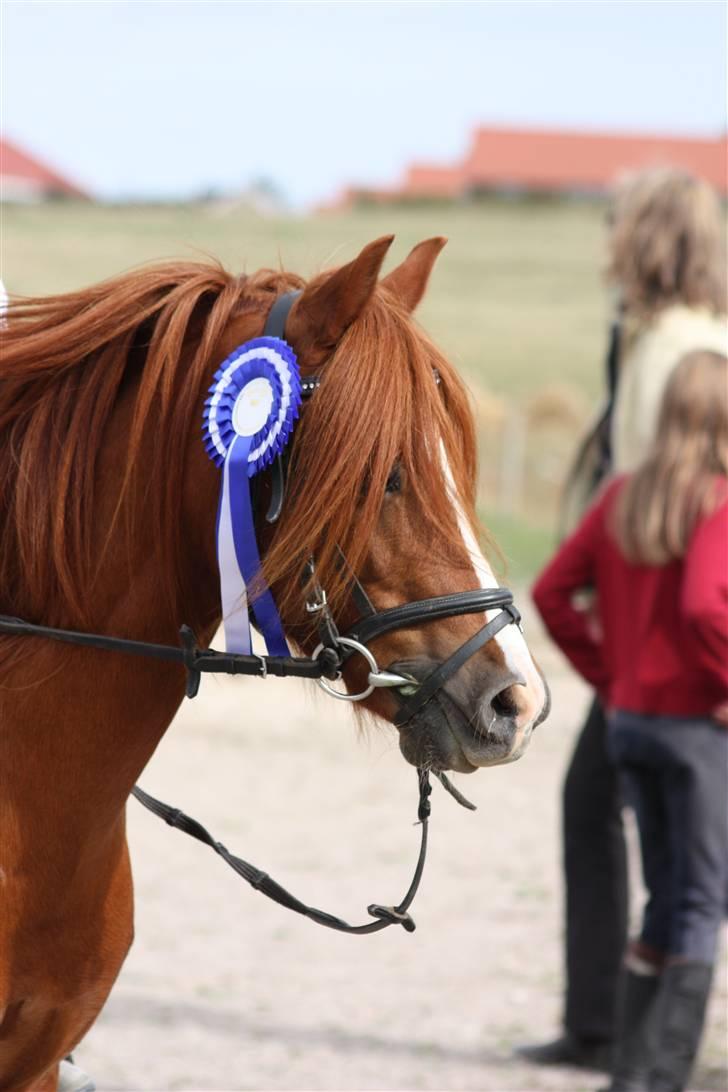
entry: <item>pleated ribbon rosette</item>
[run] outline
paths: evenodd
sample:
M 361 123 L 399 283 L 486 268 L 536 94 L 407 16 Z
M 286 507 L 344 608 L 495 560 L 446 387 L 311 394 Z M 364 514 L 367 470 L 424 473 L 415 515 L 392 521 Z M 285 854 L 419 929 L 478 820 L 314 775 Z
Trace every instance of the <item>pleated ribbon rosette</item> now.
M 270 590 L 263 584 L 250 492 L 250 479 L 273 462 L 285 449 L 298 416 L 301 399 L 300 376 L 295 354 L 287 342 L 275 337 L 260 337 L 237 347 L 225 360 L 215 374 L 204 409 L 203 433 L 206 451 L 223 473 L 217 521 L 217 548 L 223 616 L 227 651 L 250 654 L 251 644 L 247 590 L 255 579 L 256 594 L 253 606 L 256 624 L 264 637 L 269 654 L 283 656 L 289 653 L 280 618 Z

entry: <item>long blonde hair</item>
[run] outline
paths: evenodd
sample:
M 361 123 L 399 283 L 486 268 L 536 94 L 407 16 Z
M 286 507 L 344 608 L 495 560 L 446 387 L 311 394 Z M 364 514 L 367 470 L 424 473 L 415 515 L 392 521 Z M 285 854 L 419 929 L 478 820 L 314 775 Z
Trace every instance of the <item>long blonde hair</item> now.
M 664 393 L 654 442 L 646 460 L 627 481 L 617 498 L 612 521 L 613 533 L 624 555 L 635 563 L 660 565 L 684 556 L 696 523 L 711 512 L 728 494 L 726 479 L 728 475 L 728 357 L 711 351 L 695 351 L 684 356 L 673 371 Z
M 708 184 L 685 171 L 666 167 L 650 169 L 625 177 L 616 190 L 611 211 L 612 228 L 609 243 L 608 277 L 618 288 L 626 313 L 638 320 L 648 320 L 667 305 L 679 303 L 721 314 L 727 311 L 724 235 L 725 225 L 718 199 Z

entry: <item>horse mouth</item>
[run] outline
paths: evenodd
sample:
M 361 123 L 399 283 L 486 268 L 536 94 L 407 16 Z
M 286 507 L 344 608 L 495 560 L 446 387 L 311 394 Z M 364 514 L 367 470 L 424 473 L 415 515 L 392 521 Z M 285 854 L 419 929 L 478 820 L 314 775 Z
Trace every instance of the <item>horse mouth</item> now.
M 462 773 L 473 773 L 478 767 L 469 761 L 458 739 L 442 716 L 433 717 L 434 708 L 438 703 L 438 698 L 433 698 L 422 712 L 418 713 L 405 725 L 399 729 L 399 744 L 401 753 L 407 762 L 419 768 L 437 771 L 453 770 Z
M 439 691 L 406 723 L 399 728 L 399 744 L 401 753 L 408 763 L 425 769 L 471 773 L 480 767 L 499 765 L 517 760 L 524 752 L 530 740 L 533 725 L 521 730 L 517 728 L 514 717 L 505 712 L 494 717 L 487 727 L 483 727 L 479 709 L 467 713 L 445 689 Z M 414 675 L 413 665 L 393 665 L 389 670 L 395 671 L 401 670 Z M 422 667 L 418 664 L 417 676 L 421 675 Z

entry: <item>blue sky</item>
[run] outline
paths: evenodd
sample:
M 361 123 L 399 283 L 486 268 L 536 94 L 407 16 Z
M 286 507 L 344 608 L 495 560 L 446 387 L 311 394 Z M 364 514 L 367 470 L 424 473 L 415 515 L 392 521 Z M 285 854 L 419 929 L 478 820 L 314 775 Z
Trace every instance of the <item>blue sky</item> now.
M 455 2 L 244 2 L 159 0 L 155 2 L 2 0 L 2 123 L 6 133 L 103 197 L 184 195 L 208 186 L 236 188 L 257 175 L 274 178 L 294 203 L 304 205 L 325 198 L 347 183 L 392 183 L 410 160 L 450 161 L 461 155 L 477 122 L 716 135 L 726 127 L 726 13 L 721 0 L 683 2 Z

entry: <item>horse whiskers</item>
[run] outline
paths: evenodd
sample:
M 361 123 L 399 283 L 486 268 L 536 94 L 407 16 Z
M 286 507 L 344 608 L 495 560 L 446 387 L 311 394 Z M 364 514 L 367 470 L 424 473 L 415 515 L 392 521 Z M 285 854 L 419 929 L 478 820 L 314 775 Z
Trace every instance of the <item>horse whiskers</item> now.
M 476 738 L 481 738 L 483 735 L 483 730 L 481 726 L 482 721 L 480 705 L 478 706 L 474 712 L 469 716 L 467 723 L 468 727 L 473 733 Z

